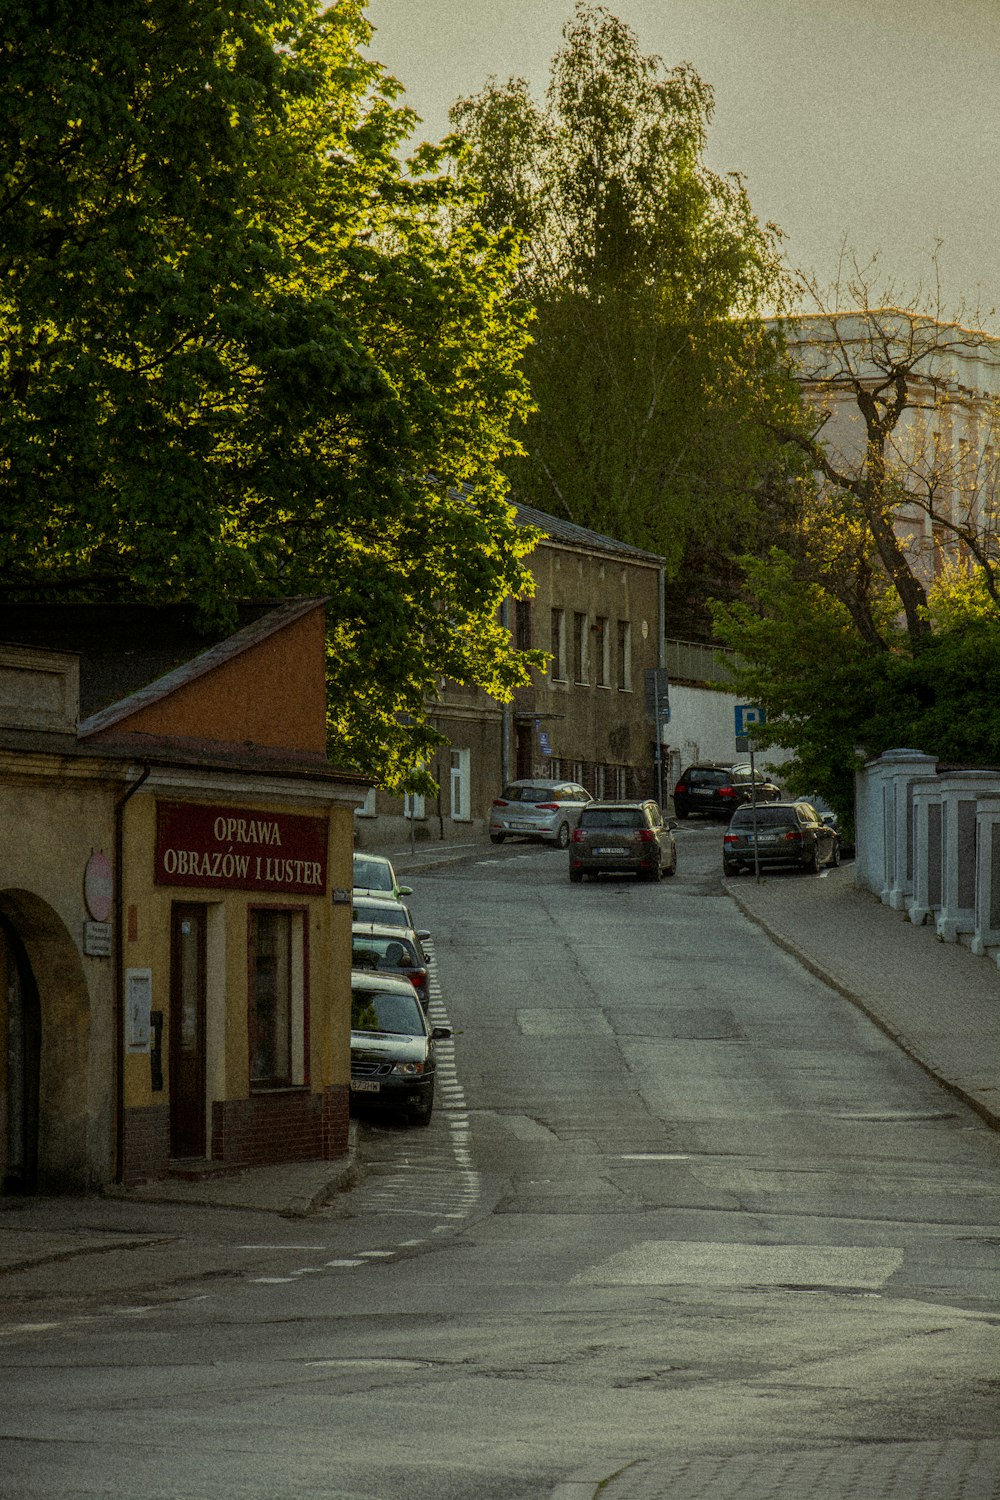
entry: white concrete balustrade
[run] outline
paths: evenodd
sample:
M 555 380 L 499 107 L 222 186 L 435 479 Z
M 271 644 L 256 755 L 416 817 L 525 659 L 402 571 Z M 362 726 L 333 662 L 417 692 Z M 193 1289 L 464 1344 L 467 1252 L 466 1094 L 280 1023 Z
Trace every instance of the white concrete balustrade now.
M 973 952 L 1000 961 L 1000 769 L 939 769 L 934 757 L 912 749 L 892 750 L 865 765 L 856 778 L 857 859 L 854 880 L 895 910 L 905 911 L 913 924 L 933 923 L 941 941 L 966 943 Z

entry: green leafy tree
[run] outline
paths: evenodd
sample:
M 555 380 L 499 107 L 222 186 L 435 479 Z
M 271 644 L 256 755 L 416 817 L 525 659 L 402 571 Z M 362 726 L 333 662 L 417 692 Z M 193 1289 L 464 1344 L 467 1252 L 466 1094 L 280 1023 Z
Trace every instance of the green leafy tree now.
M 524 80 L 490 81 L 478 95 L 458 101 L 450 114 L 484 194 L 476 212 L 489 229 L 511 226 L 523 237 L 520 289 L 536 309 L 533 339 L 524 363 L 536 408 L 523 429 L 524 454 L 510 472 L 517 497 L 537 507 L 663 554 L 682 596 L 700 594 L 687 564 L 698 560 L 701 574 L 729 580 L 728 557 L 782 533 L 787 514 L 795 509 L 798 460 L 772 436 L 761 415 L 794 429 L 799 397 L 782 358 L 781 335 L 761 322 L 761 309 L 779 304 L 784 293 L 777 230 L 757 223 L 740 177 L 713 174 L 702 160 L 714 101 L 710 87 L 686 64 L 669 70 L 658 57 L 643 55 L 633 31 L 602 7 L 579 3 L 552 66 L 544 107 L 534 103 Z
M 427 147 L 400 159 L 415 118 L 394 103 L 399 87 L 361 53 L 371 38 L 362 0 L 338 0 L 320 12 L 309 0 L 99 0 L 13 0 L 4 11 L 0 105 L 0 444 L 0 598 L 194 600 L 207 622 L 226 623 L 236 598 L 328 594 L 331 737 L 339 759 L 393 781 L 426 756 L 435 739 L 424 710 L 442 675 L 507 696 L 527 672 L 495 618 L 502 598 L 531 589 L 522 560 L 533 539 L 516 528 L 501 475 L 516 446 L 510 428 L 528 409 L 521 370 L 526 313 L 510 292 L 517 262 L 513 238 L 461 221 L 464 188 L 442 151 Z

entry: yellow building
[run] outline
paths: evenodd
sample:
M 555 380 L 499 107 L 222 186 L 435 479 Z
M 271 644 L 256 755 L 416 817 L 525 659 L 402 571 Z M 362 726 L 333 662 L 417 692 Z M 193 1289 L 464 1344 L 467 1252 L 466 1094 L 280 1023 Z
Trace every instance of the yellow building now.
M 189 610 L 179 607 L 32 606 L 0 608 L 0 767 L 0 1038 L 0 1174 L 8 1190 L 92 1187 L 165 1175 L 343 1155 L 348 1138 L 352 818 L 369 785 L 332 767 L 326 757 L 325 619 L 322 599 L 242 607 L 239 631 L 206 647 Z

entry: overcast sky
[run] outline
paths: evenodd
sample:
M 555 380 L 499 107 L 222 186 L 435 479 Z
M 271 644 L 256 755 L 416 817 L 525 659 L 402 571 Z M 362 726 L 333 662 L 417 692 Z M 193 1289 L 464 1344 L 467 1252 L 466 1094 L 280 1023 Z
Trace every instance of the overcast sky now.
M 758 217 L 784 229 L 786 260 L 830 282 L 844 240 L 865 260 L 874 252 L 902 298 L 932 277 L 930 257 L 938 240 L 946 306 L 954 314 L 981 308 L 985 325 L 1000 331 L 1000 315 L 984 316 L 1000 304 L 1000 0 L 607 0 L 607 8 L 633 27 L 644 52 L 658 53 L 669 67 L 686 60 L 713 86 L 717 103 L 706 160 L 716 170 L 742 173 Z M 419 139 L 437 139 L 447 131 L 447 108 L 457 96 L 477 92 L 489 75 L 526 77 L 539 99 L 574 0 L 369 0 L 368 17 L 377 28 L 371 52 L 406 87 L 405 99 L 422 117 Z

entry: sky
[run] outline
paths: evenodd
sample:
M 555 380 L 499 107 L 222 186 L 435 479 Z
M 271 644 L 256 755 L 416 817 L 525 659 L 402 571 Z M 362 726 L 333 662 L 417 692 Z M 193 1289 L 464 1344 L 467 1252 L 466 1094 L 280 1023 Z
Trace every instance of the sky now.
M 705 160 L 714 171 L 741 173 L 758 217 L 783 229 L 785 261 L 830 286 L 845 248 L 863 263 L 878 255 L 874 283 L 908 306 L 940 279 L 945 314 L 1000 332 L 1000 0 L 605 0 L 606 7 L 636 31 L 642 51 L 660 55 L 668 67 L 688 61 L 714 89 L 716 105 Z M 377 28 L 369 53 L 404 85 L 404 99 L 423 119 L 415 139 L 438 139 L 448 130 L 447 109 L 457 97 L 477 92 L 490 75 L 526 77 L 539 102 L 574 0 L 369 0 L 367 18 Z

